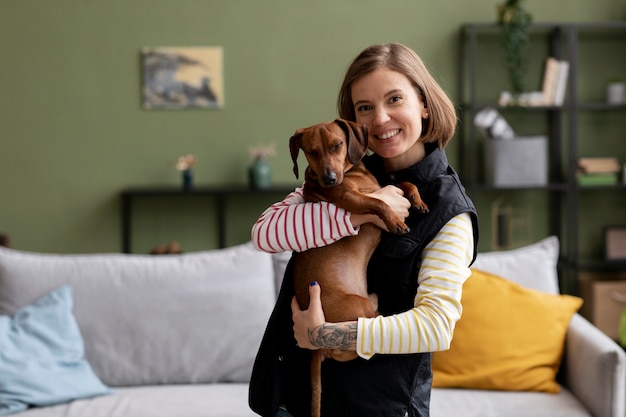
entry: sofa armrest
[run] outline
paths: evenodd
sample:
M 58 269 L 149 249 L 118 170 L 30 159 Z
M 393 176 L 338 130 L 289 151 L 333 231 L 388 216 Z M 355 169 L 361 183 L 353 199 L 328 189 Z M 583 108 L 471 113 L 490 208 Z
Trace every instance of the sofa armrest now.
M 623 349 L 614 341 L 579 314 L 575 314 L 570 323 L 567 336 L 564 363 L 564 380 L 566 386 L 586 407 L 595 417 L 623 417 L 625 413 L 626 391 L 626 355 Z

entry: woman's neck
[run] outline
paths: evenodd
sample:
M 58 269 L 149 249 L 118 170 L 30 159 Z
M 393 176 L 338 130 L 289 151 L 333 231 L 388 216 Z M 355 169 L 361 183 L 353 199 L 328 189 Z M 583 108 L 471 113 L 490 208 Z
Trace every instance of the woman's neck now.
M 420 161 L 425 157 L 426 153 L 424 143 L 418 140 L 414 145 L 402 154 L 396 157 L 392 158 L 384 159 L 384 164 L 386 172 L 395 172 L 412 166 Z

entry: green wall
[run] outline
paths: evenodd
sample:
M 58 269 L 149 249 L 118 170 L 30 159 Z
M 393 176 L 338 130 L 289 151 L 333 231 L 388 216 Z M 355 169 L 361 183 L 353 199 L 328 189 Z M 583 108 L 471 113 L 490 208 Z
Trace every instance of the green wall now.
M 320 0 L 316 1 L 112 0 L 97 3 L 74 0 L 4 0 L 0 4 L 0 230 L 10 234 L 14 247 L 25 250 L 56 252 L 115 252 L 120 250 L 119 192 L 128 186 L 178 185 L 181 179 L 172 164 L 180 154 L 193 153 L 199 158 L 194 180 L 198 185 L 247 184 L 248 146 L 275 142 L 279 154 L 271 160 L 276 184 L 295 184 L 286 142 L 296 128 L 335 117 L 335 96 L 343 73 L 350 59 L 367 44 L 389 41 L 405 42 L 419 53 L 454 99 L 457 95 L 457 42 L 459 25 L 472 21 L 494 21 L 496 0 L 422 2 L 401 0 Z M 140 106 L 140 49 L 147 46 L 215 46 L 224 47 L 225 107 L 220 110 L 146 111 Z M 151 246 L 174 239 L 182 241 L 184 251 L 215 247 L 214 204 L 209 200 L 193 202 L 144 202 L 138 209 L 135 231 L 138 252 L 147 252 Z M 625 18 L 624 0 L 528 0 L 525 4 L 537 21 L 600 21 Z M 277 196 L 269 196 L 252 201 L 239 197 L 228 206 L 233 214 L 227 243 L 234 244 L 248 240 L 251 223 Z M 447 151 L 453 164 L 458 164 L 457 144 L 453 141 Z

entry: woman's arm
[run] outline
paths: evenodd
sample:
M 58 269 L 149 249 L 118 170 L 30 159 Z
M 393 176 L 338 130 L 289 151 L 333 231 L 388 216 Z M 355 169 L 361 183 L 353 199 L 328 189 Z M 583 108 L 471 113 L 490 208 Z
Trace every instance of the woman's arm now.
M 273 253 L 288 251 L 303 251 L 309 249 L 328 245 L 344 237 L 357 234 L 359 230 L 350 223 L 350 213 L 327 202 L 311 203 L 304 200 L 302 188 L 298 188 L 282 201 L 275 203 L 263 212 L 252 228 L 252 242 L 255 248 L 262 251 Z
M 448 349 L 456 322 L 460 318 L 462 285 L 471 273 L 469 265 L 473 255 L 473 232 L 469 214 L 462 214 L 449 221 L 426 247 L 422 255 L 422 262 L 418 276 L 419 287 L 415 300 L 414 308 L 406 312 L 391 316 L 371 318 L 360 318 L 358 322 L 326 323 L 318 300 L 313 301 L 323 289 L 318 286 L 311 287 L 311 305 L 308 311 L 302 311 L 292 304 L 294 323 L 294 332 L 299 346 L 314 349 L 321 348 L 351 350 L 356 350 L 361 357 L 368 358 L 377 353 L 407 353 L 428 352 Z
M 473 255 L 474 247 L 472 223 L 469 214 L 465 213 L 457 216 L 449 221 L 426 247 L 422 254 L 422 261 L 418 275 L 419 285 L 413 309 L 396 315 L 385 317 L 380 316 L 372 319 L 359 319 L 357 353 L 367 359 L 377 353 L 411 353 L 441 351 L 449 349 L 456 323 L 460 319 L 462 311 L 461 298 L 463 284 L 471 274 L 470 265 Z
M 385 224 L 374 214 L 353 214 L 328 202 L 311 203 L 304 200 L 302 188 L 298 188 L 282 201 L 275 203 L 265 210 L 253 226 L 251 240 L 256 249 L 267 252 L 274 253 L 286 251 L 303 251 L 309 249 L 328 245 L 344 237 L 358 234 L 359 226 L 370 221 L 385 230 Z M 371 194 L 371 196 L 378 198 L 389 204 L 397 214 L 403 218 L 407 217 L 410 204 L 398 187 L 388 186 Z

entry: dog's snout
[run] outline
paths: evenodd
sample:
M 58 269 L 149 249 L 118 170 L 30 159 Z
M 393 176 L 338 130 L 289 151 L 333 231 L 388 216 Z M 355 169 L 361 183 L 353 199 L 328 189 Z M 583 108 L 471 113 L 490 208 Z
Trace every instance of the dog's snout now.
M 337 173 L 333 170 L 328 168 L 324 170 L 324 175 L 322 176 L 322 180 L 324 183 L 323 185 L 326 187 L 332 187 L 333 185 L 337 185 Z
M 327 186 L 332 186 L 337 184 L 337 176 L 335 172 L 327 172 L 323 177 L 324 185 Z

